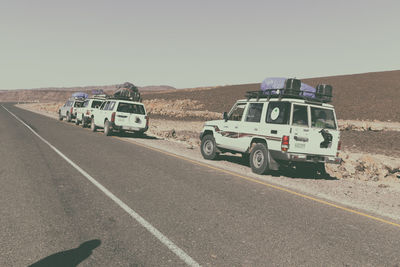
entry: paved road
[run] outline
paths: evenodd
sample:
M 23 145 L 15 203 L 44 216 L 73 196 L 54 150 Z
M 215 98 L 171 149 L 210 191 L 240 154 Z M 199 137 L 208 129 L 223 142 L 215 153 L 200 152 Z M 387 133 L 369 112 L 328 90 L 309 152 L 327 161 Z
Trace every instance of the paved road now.
M 190 257 L 194 264 L 217 266 L 287 266 L 291 265 L 324 266 L 392 266 L 400 263 L 400 228 L 318 203 L 314 201 L 251 182 L 126 142 L 26 111 L 4 104 L 11 111 L 51 144 L 171 241 L 185 255 L 180 257 L 144 227 L 49 146 L 0 106 L 0 206 L 1 229 L 0 234 L 0 266 L 24 266 L 60 260 L 67 263 L 82 262 L 80 266 L 186 266 L 182 258 Z

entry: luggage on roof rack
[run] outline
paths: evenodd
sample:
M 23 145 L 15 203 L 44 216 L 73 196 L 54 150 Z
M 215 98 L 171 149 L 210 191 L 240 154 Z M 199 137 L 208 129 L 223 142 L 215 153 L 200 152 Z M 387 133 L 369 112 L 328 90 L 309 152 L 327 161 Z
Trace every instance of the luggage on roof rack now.
M 309 101 L 324 102 L 331 102 L 332 98 L 332 86 L 328 85 L 319 85 L 318 90 L 310 85 L 304 83 L 297 79 L 291 78 L 266 78 L 261 84 L 261 91 L 250 91 L 246 93 L 246 98 L 277 98 L 288 97 L 300 99 L 304 99 Z
M 73 93 L 72 96 L 73 98 L 77 98 L 84 99 L 88 98 L 88 94 L 87 94 L 83 92 L 75 92 L 77 93 Z
M 114 92 L 113 97 L 114 98 L 130 100 L 134 101 L 141 102 L 141 96 L 139 91 L 137 87 L 131 83 L 127 82 L 124 83 L 124 84 L 117 86 L 118 90 Z
M 318 84 L 316 88 L 316 97 L 322 99 L 322 100 L 327 102 L 331 102 L 332 96 L 332 86 L 327 84 Z

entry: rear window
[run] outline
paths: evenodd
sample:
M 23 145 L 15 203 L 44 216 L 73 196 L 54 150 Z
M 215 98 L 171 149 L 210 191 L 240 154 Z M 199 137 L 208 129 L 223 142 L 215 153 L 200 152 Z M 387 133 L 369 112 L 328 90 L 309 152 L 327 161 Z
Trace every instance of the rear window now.
M 278 124 L 289 124 L 290 112 L 291 106 L 289 102 L 270 102 L 268 106 L 266 121 L 267 123 Z
M 333 110 L 329 109 L 319 108 L 315 107 L 311 107 L 311 126 L 315 128 L 336 129 L 336 126 L 334 114 Z
M 87 107 L 89 102 L 89 100 L 86 100 L 85 102 L 84 100 L 83 107 Z
M 94 100 L 92 103 L 91 108 L 97 108 L 101 106 L 102 102 L 103 101 Z
M 294 105 L 293 108 L 293 112 L 292 125 L 295 126 L 301 126 L 308 127 L 308 117 L 307 106 L 299 105 Z
M 145 115 L 145 111 L 143 105 L 137 104 L 120 102 L 117 109 L 117 112 L 131 113 L 136 114 Z

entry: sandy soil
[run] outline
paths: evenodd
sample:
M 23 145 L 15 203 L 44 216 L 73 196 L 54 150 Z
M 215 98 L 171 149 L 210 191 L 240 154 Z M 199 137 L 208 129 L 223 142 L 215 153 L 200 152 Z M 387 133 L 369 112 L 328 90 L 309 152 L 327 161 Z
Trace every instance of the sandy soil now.
M 290 174 L 284 171 L 272 173 L 272 175 L 254 175 L 249 168 L 249 164 L 240 157 L 233 155 L 222 156 L 218 161 L 207 161 L 202 158 L 199 149 L 198 134 L 204 122 L 194 121 L 180 121 L 153 119 L 149 122 L 151 126 L 147 134 L 154 138 L 147 138 L 119 137 L 129 142 L 138 143 L 182 156 L 186 158 L 251 177 L 288 188 L 351 207 L 368 211 L 378 215 L 393 219 L 400 220 L 400 161 L 398 157 L 391 157 L 378 154 L 358 153 L 344 149 L 341 154 L 344 160 L 343 165 L 328 165 L 327 170 L 331 177 L 323 179 L 307 178 Z M 38 108 L 36 104 L 26 104 L 18 106 L 26 109 L 57 119 L 56 113 Z

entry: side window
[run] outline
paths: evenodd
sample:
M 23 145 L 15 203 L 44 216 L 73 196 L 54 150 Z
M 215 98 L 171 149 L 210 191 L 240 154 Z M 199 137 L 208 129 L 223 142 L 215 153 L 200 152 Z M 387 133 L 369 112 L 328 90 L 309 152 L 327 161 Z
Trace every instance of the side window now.
M 234 107 L 230 113 L 228 120 L 237 121 L 241 121 L 244 112 L 245 106 L 246 108 L 246 103 L 241 103 L 234 106 Z
M 108 108 L 108 110 L 113 110 L 116 102 L 115 101 L 111 101 L 113 102 L 110 102 L 110 104 Z
M 100 101 L 94 100 L 92 103 L 91 108 L 97 108 L 101 106 L 102 102 Z
M 308 127 L 308 119 L 307 110 L 307 106 L 295 105 L 294 104 L 293 112 L 293 116 L 292 125 L 295 126 L 304 126 Z
M 264 103 L 250 103 L 249 105 L 245 119 L 246 122 L 260 122 Z
M 101 106 L 100 107 L 101 110 L 104 110 L 104 106 L 107 105 L 105 104 L 109 102 L 103 102 Z
M 289 124 L 290 112 L 290 110 L 291 106 L 289 102 L 269 102 L 268 106 L 266 119 L 266 123 L 279 124 Z
M 108 108 L 110 103 L 108 100 L 103 108 L 103 110 L 108 110 Z

